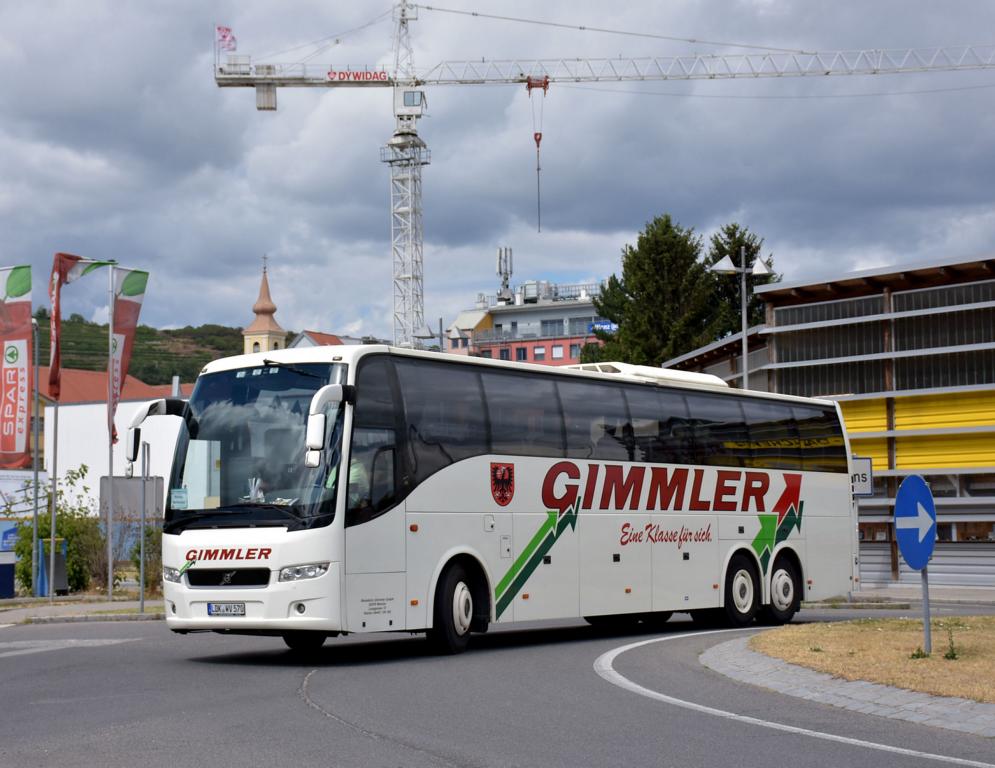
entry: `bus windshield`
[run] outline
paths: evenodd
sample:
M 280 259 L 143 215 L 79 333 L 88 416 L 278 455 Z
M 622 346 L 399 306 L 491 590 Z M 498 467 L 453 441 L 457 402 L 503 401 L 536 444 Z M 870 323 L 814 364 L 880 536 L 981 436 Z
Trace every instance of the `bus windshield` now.
M 319 364 L 267 361 L 262 365 L 200 376 L 190 400 L 190 417 L 178 440 L 166 508 L 164 531 L 174 534 L 188 528 L 231 527 L 274 525 L 296 530 L 328 524 L 333 518 L 338 465 L 341 450 L 342 408 L 340 404 L 327 414 L 326 446 L 319 467 L 305 467 L 305 433 L 310 402 L 316 391 L 326 384 L 345 383 L 345 365 Z

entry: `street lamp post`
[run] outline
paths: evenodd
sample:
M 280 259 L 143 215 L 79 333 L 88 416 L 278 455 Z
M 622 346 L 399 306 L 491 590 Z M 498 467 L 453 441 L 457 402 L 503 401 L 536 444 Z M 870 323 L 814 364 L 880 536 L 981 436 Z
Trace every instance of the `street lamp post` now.
M 752 266 L 746 266 L 745 246 L 741 246 L 741 267 L 736 267 L 728 255 L 710 267 L 710 270 L 718 274 L 739 274 L 741 278 L 740 294 L 741 300 L 742 362 L 741 366 L 742 378 L 742 389 L 748 389 L 748 351 L 747 330 L 748 326 L 747 313 L 747 275 L 762 276 L 773 274 L 766 263 L 758 257 Z

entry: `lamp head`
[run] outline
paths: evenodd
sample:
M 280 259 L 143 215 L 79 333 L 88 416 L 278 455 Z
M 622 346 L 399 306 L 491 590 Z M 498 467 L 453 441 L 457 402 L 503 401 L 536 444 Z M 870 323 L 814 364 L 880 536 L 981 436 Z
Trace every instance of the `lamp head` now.
M 734 264 L 729 256 L 727 255 L 710 267 L 710 271 L 720 274 L 736 274 L 740 271 Z

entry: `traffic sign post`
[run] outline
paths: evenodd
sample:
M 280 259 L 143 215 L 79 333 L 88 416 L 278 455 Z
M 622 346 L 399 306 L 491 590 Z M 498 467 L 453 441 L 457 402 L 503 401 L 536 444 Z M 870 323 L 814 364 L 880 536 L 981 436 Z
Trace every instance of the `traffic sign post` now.
M 923 595 L 924 630 L 924 650 L 928 656 L 931 652 L 931 637 L 927 566 L 934 549 L 936 537 L 936 517 L 935 504 L 930 490 L 924 479 L 917 475 L 910 475 L 901 483 L 896 497 L 894 515 L 897 542 L 902 555 L 912 569 L 921 571 Z

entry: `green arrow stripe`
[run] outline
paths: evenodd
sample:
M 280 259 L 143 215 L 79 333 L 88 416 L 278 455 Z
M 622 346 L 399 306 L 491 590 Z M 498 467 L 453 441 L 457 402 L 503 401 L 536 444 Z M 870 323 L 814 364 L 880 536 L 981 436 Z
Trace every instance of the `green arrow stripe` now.
M 511 586 L 498 598 L 496 606 L 496 617 L 500 617 L 514 598 L 522 588 L 535 570 L 542 562 L 544 557 L 552 547 L 557 538 L 556 530 L 550 530 L 525 565 L 517 574 L 513 580 Z
M 576 529 L 578 508 L 576 504 L 559 517 L 554 509 L 547 512 L 548 516 L 521 554 L 495 588 L 496 616 L 500 617 L 516 594 L 520 591 L 535 570 L 542 562 L 544 557 L 567 528 Z
M 502 579 L 498 584 L 495 590 L 495 595 L 498 599 L 503 594 L 510 583 L 529 559 L 532 554 L 549 531 L 555 531 L 556 521 L 556 511 L 549 511 L 547 518 Z

